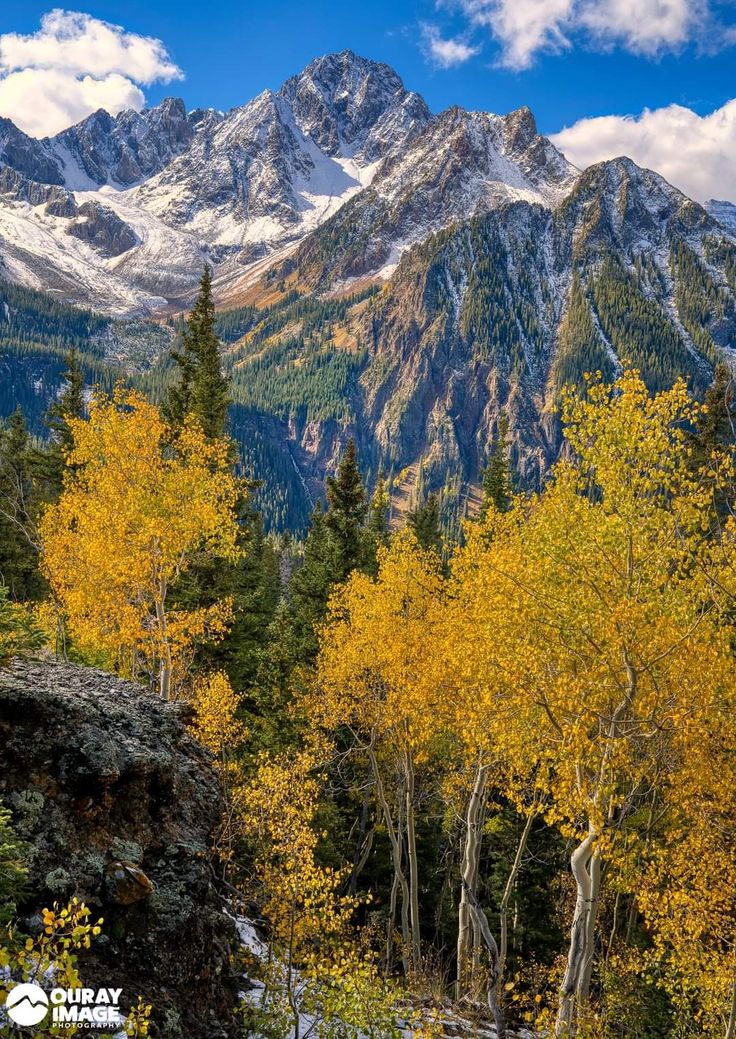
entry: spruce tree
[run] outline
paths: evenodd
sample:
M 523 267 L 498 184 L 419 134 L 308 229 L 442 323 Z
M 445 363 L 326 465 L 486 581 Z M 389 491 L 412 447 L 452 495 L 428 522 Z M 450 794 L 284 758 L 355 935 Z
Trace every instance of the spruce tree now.
M 491 506 L 501 512 L 508 511 L 511 503 L 512 492 L 508 437 L 509 429 L 508 416 L 503 412 L 499 418 L 497 436 L 493 439 L 487 464 L 482 473 L 482 480 L 483 500 L 481 510 L 481 518 L 485 515 Z
M 218 599 L 229 597 L 233 604 L 233 621 L 222 640 L 204 647 L 198 656 L 198 662 L 208 670 L 221 669 L 226 671 L 234 688 L 247 695 L 257 680 L 261 656 L 269 639 L 269 629 L 278 606 L 280 593 L 279 557 L 271 540 L 264 534 L 262 518 L 250 502 L 246 500 L 241 507 L 240 516 L 242 557 L 236 564 L 219 564 L 205 557 L 193 568 L 191 578 L 185 583 L 191 603 L 209 605 Z
M 326 492 L 328 507 L 324 520 L 325 526 L 335 544 L 336 580 L 343 580 L 354 569 L 361 566 L 365 559 L 366 541 L 363 527 L 368 509 L 366 494 L 357 459 L 356 442 L 351 438 L 348 442 L 335 477 L 328 477 L 326 481 Z
M 329 530 L 327 516 L 318 500 L 312 515 L 308 532 L 304 545 L 303 563 L 294 573 L 289 586 L 288 603 L 289 630 L 288 635 L 289 646 L 288 654 L 293 665 L 300 663 L 311 663 L 316 656 L 318 647 L 317 628 L 325 618 L 327 604 L 332 587 L 343 576 L 339 562 L 336 542 Z
M 84 400 L 85 380 L 84 373 L 79 363 L 76 351 L 71 351 L 66 358 L 67 368 L 63 376 L 65 382 L 63 390 L 56 400 L 47 409 L 45 423 L 50 433 L 49 443 L 35 454 L 35 467 L 36 473 L 43 485 L 42 495 L 45 500 L 55 501 L 61 493 L 66 462 L 66 456 L 73 446 L 73 437 L 68 419 L 81 417 L 84 412 Z
M 19 407 L 10 417 L 0 433 L 0 584 L 7 586 L 11 597 L 16 600 L 35 599 L 43 593 L 44 583 L 39 573 L 34 520 L 36 501 L 33 473 L 33 462 L 31 442 L 24 415 Z
M 693 468 L 700 469 L 717 452 L 723 452 L 729 455 L 733 461 L 736 455 L 736 389 L 732 373 L 725 364 L 717 364 L 713 380 L 704 397 L 705 410 L 696 429 L 690 438 Z M 727 486 L 714 489 L 714 517 L 717 525 L 735 510 L 736 502 L 736 487 L 733 480 L 729 480 Z
M 219 341 L 215 331 L 215 312 L 210 268 L 206 264 L 201 279 L 198 297 L 187 320 L 181 343 L 181 349 L 172 351 L 171 355 L 178 368 L 178 381 L 169 391 L 163 409 L 167 421 L 174 426 L 181 425 L 188 414 L 192 414 L 198 419 L 206 436 L 215 439 L 226 434 L 229 399 L 229 383 L 222 371 Z
M 366 494 L 358 464 L 355 444 L 352 438 L 348 443 L 335 476 L 327 479 L 327 510 L 318 502 L 312 514 L 305 543 L 303 564 L 293 573 L 288 592 L 288 637 L 290 644 L 289 654 L 294 665 L 313 663 L 318 647 L 318 628 L 325 618 L 329 597 L 335 585 L 344 581 L 354 569 L 370 570 L 375 561 L 375 540 L 365 526 L 368 509 Z
M 380 468 L 375 487 L 369 506 L 366 528 L 378 543 L 386 541 L 388 534 L 388 523 L 390 507 L 390 500 L 387 489 L 384 471 Z
M 366 548 L 366 555 L 364 569 L 369 573 L 375 576 L 378 570 L 378 548 L 389 541 L 389 530 L 390 498 L 383 469 L 380 469 L 372 497 L 370 501 L 365 528 Z
M 226 596 L 232 599 L 235 618 L 223 640 L 198 653 L 196 662 L 199 666 L 224 668 L 236 690 L 247 692 L 254 684 L 279 598 L 278 557 L 271 543 L 264 535 L 262 520 L 247 495 L 256 486 L 250 482 L 239 505 L 241 559 L 235 564 L 224 564 L 204 554 L 181 580 L 175 594 L 176 601 L 187 608 L 206 606 Z M 227 436 L 227 416 L 229 401 L 229 381 L 222 369 L 219 341 L 215 331 L 215 314 L 210 267 L 205 265 L 197 299 L 188 318 L 179 349 L 171 352 L 178 369 L 178 380 L 169 390 L 162 409 L 167 422 L 174 427 L 180 426 L 190 414 L 196 418 L 208 438 L 219 439 Z M 237 464 L 237 447 L 231 440 L 233 465 Z
M 407 514 L 407 524 L 414 534 L 420 546 L 427 551 L 434 551 L 441 555 L 442 551 L 442 533 L 441 528 L 439 499 L 436 493 L 430 493 L 426 500 L 417 506 Z

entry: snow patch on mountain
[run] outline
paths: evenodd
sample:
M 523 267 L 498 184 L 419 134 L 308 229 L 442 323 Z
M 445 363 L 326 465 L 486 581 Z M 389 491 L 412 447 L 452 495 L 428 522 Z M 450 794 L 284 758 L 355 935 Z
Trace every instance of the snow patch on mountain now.
M 736 235 L 736 205 L 727 201 L 713 199 L 706 203 L 706 208 L 710 215 L 715 219 L 732 234 Z

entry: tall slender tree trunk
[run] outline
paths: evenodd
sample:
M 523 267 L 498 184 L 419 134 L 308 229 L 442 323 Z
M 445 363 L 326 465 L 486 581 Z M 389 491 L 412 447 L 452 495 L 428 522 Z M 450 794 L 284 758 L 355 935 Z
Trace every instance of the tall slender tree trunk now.
M 404 754 L 406 782 L 405 787 L 405 808 L 407 849 L 409 869 L 410 906 L 411 928 L 411 947 L 413 970 L 418 971 L 421 965 L 421 943 L 419 901 L 419 873 L 416 841 L 415 810 L 414 806 L 415 796 L 415 782 L 414 767 L 411 752 L 407 749 Z
M 732 995 L 729 1019 L 725 1034 L 725 1039 L 735 1039 L 736 1035 L 736 979 L 732 985 Z
M 556 1036 L 562 1039 L 572 1039 L 575 1033 L 576 1015 L 580 1003 L 588 999 L 593 952 L 593 942 L 597 904 L 600 891 L 600 857 L 595 846 L 596 834 L 591 826 L 588 835 L 575 850 L 571 857 L 571 869 L 577 888 L 575 908 L 571 928 L 567 966 L 560 992 L 560 1004 L 556 1026 Z
M 409 887 L 403 867 L 402 843 L 393 819 L 386 795 L 374 748 L 372 744 L 368 749 L 368 753 L 374 778 L 377 798 L 384 820 L 391 848 L 392 862 L 395 877 L 398 883 L 402 899 L 401 911 L 402 933 L 402 965 L 405 976 L 409 974 L 409 951 L 412 947 L 411 930 L 409 920 L 409 904 L 410 900 Z
M 498 999 L 500 978 L 499 971 L 499 950 L 489 926 L 487 918 L 473 890 L 468 888 L 467 895 L 468 906 L 473 920 L 473 924 L 486 947 L 489 958 L 489 969 L 487 991 L 488 1005 L 494 1020 L 497 1039 L 506 1039 L 506 1034 L 504 1014 Z
M 399 878 L 394 870 L 390 894 L 389 907 L 389 913 L 386 944 L 386 955 L 385 976 L 388 977 L 392 968 L 394 935 L 396 924 L 396 916 L 399 886 Z M 406 972 L 406 963 L 404 967 Z
M 156 601 L 155 606 L 160 644 L 159 689 L 161 697 L 165 700 L 169 700 L 171 696 L 172 662 L 171 647 L 168 632 L 167 621 L 164 604 L 165 600 L 165 590 L 162 590 Z
M 499 979 L 499 986 L 503 979 L 508 950 L 508 908 L 510 900 L 521 866 L 523 856 L 527 846 L 532 826 L 536 815 L 536 811 L 531 811 L 528 816 L 518 844 L 514 860 L 506 883 L 499 910 L 500 922 Z
M 359 876 L 367 861 L 373 842 L 373 829 L 367 833 L 368 824 L 372 794 L 372 784 L 366 784 L 363 799 L 359 820 L 358 833 L 356 841 L 352 867 L 348 890 L 351 895 L 355 895 L 357 891 L 357 884 Z
M 579 1004 L 585 1003 L 589 1000 L 592 974 L 595 952 L 595 939 L 597 926 L 601 887 L 602 865 L 600 852 L 596 847 L 591 857 L 588 870 L 590 878 L 590 892 L 587 921 L 586 942 L 586 950 L 577 991 L 577 1000 Z
M 471 957 L 473 917 L 469 901 L 469 892 L 475 892 L 477 885 L 482 837 L 483 821 L 488 769 L 480 756 L 476 769 L 473 787 L 467 806 L 466 814 L 461 877 L 461 890 L 458 914 L 457 963 L 456 984 L 456 998 L 460 998 L 467 992 L 472 980 Z

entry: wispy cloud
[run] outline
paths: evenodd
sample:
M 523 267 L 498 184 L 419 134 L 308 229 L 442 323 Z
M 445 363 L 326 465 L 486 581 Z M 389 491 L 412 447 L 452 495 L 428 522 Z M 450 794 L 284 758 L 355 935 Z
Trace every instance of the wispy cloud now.
M 114 114 L 128 107 L 140 109 L 145 101 L 141 86 L 183 78 L 183 73 L 171 58 L 161 40 L 136 34 L 83 13 L 56 9 L 43 16 L 39 31 L 28 35 L 9 33 L 0 35 L 0 114 L 9 117 L 28 133 L 38 136 L 54 133 L 103 107 Z
M 673 105 L 654 110 L 645 110 L 636 117 L 608 116 L 584 119 L 552 136 L 553 141 L 573 163 L 582 168 L 603 160 L 626 155 L 638 164 L 655 170 L 691 197 L 702 202 L 712 198 L 721 198 L 736 202 L 736 98 L 703 117 L 683 106 Z
M 530 67 L 540 52 L 559 51 L 572 47 L 577 42 L 603 49 L 618 46 L 635 53 L 653 57 L 667 51 L 677 50 L 693 40 L 708 50 L 736 43 L 736 34 L 732 26 L 718 26 L 709 0 L 455 0 L 453 5 L 463 12 L 472 28 L 486 28 L 500 46 L 499 64 L 518 70 Z
M 480 46 L 473 46 L 465 39 L 461 37 L 451 38 L 444 38 L 436 25 L 424 23 L 421 27 L 421 36 L 423 48 L 430 62 L 440 68 L 447 68 L 465 63 L 480 52 Z

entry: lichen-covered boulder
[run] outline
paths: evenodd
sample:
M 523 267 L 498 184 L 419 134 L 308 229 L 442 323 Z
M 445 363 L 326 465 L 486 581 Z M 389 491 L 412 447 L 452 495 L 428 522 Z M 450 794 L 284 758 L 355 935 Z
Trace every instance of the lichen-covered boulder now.
M 155 1034 L 163 1039 L 223 1039 L 236 1033 L 237 976 L 231 960 L 238 938 L 213 882 L 210 839 L 222 812 L 221 795 L 208 753 L 187 733 L 182 706 L 168 704 L 109 674 L 54 661 L 18 661 L 0 673 L 0 799 L 12 810 L 16 832 L 30 844 L 29 893 L 20 910 L 30 927 L 40 908 L 76 895 L 104 919 L 103 934 L 79 963 L 86 985 L 123 987 L 123 1006 L 141 996 L 154 1004 Z

